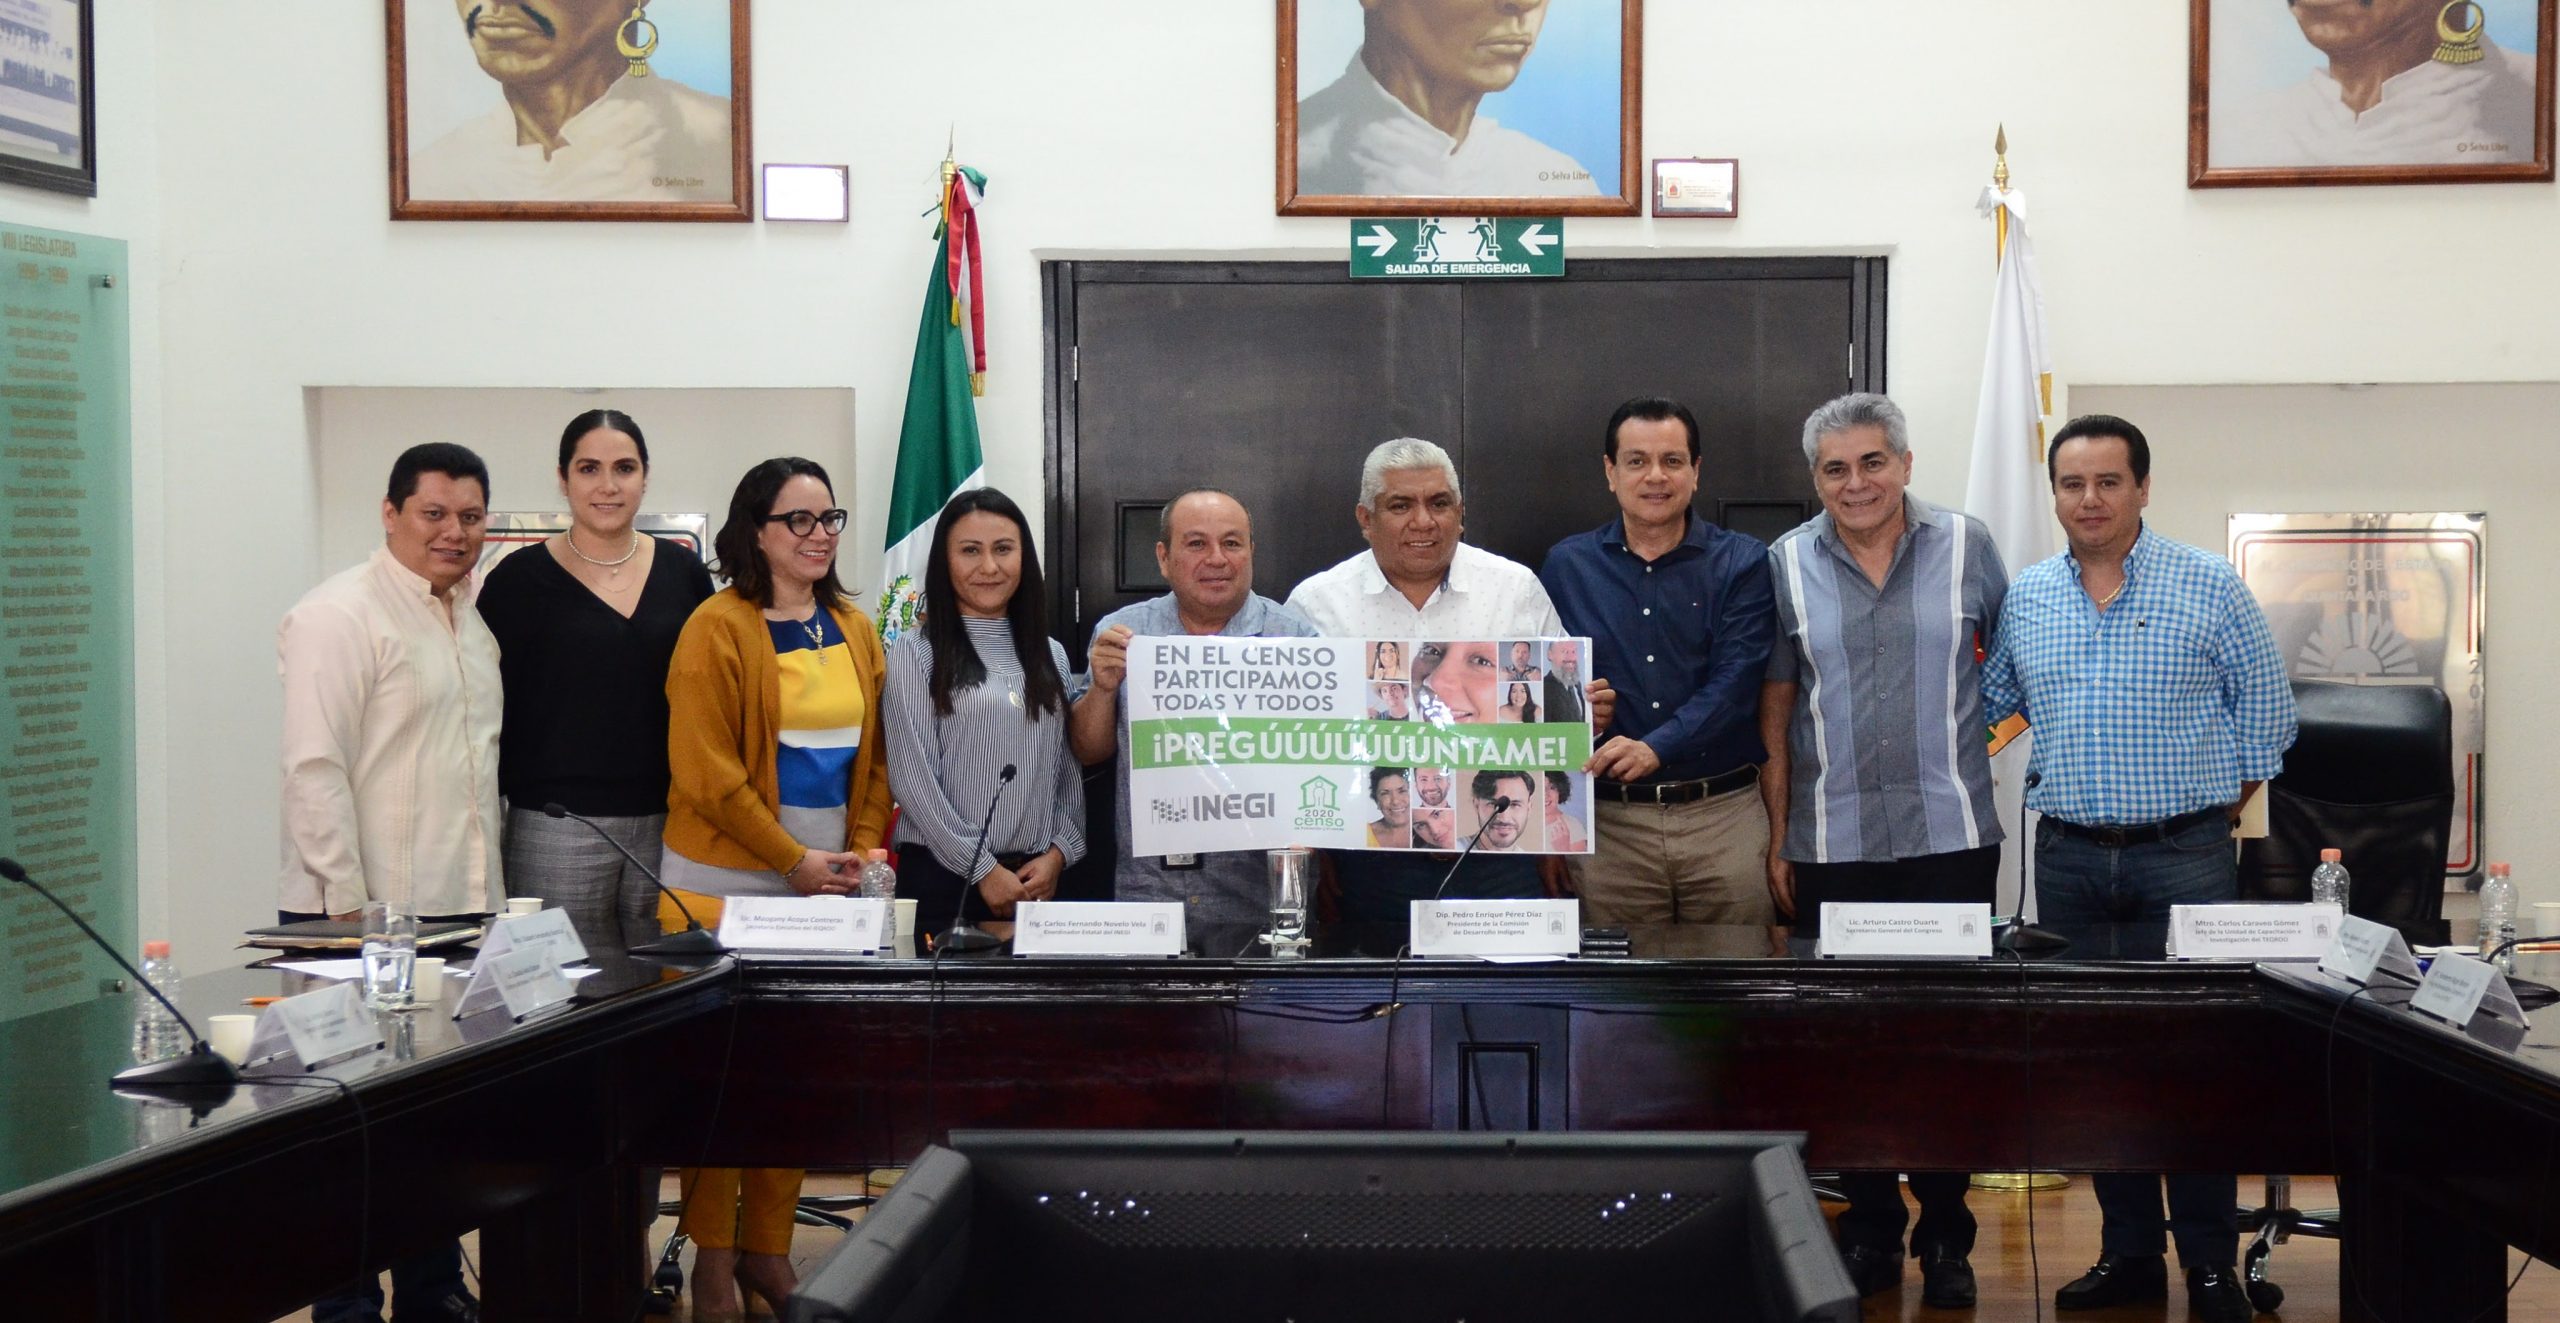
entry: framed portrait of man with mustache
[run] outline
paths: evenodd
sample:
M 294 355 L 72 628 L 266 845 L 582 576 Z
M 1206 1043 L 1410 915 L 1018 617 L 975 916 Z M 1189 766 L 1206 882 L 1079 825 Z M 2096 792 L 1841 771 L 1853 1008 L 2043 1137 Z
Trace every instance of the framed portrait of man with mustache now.
M 1639 215 L 1641 0 L 1279 0 L 1277 211 L 1285 215 Z
M 640 220 L 750 220 L 752 215 L 748 0 L 387 0 L 392 213 L 395 219 Z

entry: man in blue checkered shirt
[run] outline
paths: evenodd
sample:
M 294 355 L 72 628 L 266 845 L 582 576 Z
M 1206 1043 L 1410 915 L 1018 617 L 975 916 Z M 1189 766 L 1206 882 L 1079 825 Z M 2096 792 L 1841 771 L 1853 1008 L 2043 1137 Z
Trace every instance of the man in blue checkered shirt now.
M 2225 559 L 2152 533 L 2141 520 L 2149 495 L 2150 450 L 2139 428 L 2120 418 L 2092 414 L 2067 423 L 2048 451 L 2049 480 L 2069 549 L 2026 568 L 2011 585 L 1982 681 L 1985 716 L 1992 724 L 2023 711 L 2035 732 L 2026 803 L 2043 815 L 2035 836 L 2035 882 L 2040 919 L 2059 926 L 2166 920 L 2172 904 L 2232 901 L 2237 895 L 2236 853 L 2229 836 L 2243 804 L 2277 771 L 2295 735 L 2296 715 L 2285 666 L 2256 601 Z M 2167 1298 L 2161 1177 L 2115 1173 L 2091 1177 L 2103 1214 L 2101 1260 L 2056 1295 L 2057 1310 L 2072 1311 Z M 2170 1175 L 2165 1229 L 2177 1242 L 2193 1311 L 2214 1323 L 2246 1323 L 2255 1314 L 2237 1277 L 2236 1176 Z

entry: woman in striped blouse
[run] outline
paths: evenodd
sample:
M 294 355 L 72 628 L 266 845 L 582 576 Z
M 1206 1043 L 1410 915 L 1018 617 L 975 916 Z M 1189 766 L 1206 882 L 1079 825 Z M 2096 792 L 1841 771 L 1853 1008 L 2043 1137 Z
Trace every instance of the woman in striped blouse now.
M 889 779 L 898 803 L 899 896 L 918 898 L 918 930 L 938 933 L 950 927 L 972 889 L 980 899 L 965 910 L 971 917 L 1008 917 L 1018 902 L 1053 898 L 1062 871 L 1084 855 L 1082 781 L 1067 735 L 1066 653 L 1049 637 L 1039 565 L 1017 503 L 996 489 L 982 488 L 955 495 L 937 520 L 926 570 L 922 627 L 901 637 L 890 659 L 886 696 Z M 977 851 L 980 827 L 993 809 L 983 856 Z
M 850 894 L 864 851 L 880 846 L 890 809 L 881 738 L 884 654 L 871 620 L 851 604 L 835 573 L 835 553 L 846 519 L 823 468 L 808 459 L 782 458 L 759 463 L 742 478 L 714 544 L 720 575 L 731 583 L 693 612 L 678 641 L 667 681 L 671 780 L 662 877 L 706 927 L 717 927 L 726 897 Z M 683 1230 L 697 1244 L 692 1316 L 698 1320 L 740 1317 L 742 1284 L 778 1308 L 796 1285 L 788 1256 L 802 1172 L 796 1169 L 688 1169 Z M 685 922 L 674 904 L 661 904 L 661 922 L 672 931 Z

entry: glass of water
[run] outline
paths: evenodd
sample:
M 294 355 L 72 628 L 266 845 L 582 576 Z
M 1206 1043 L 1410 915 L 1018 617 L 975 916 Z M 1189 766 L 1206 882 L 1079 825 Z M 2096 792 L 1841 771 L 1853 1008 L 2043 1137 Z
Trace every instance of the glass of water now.
M 1314 877 L 1314 854 L 1307 847 L 1283 847 L 1267 851 L 1272 936 L 1278 941 L 1295 942 L 1304 939 L 1306 915 Z
M 386 901 L 370 901 L 362 909 L 362 953 L 366 1004 L 379 1010 L 407 1010 L 413 1006 L 413 981 L 418 928 L 416 916 L 399 911 Z

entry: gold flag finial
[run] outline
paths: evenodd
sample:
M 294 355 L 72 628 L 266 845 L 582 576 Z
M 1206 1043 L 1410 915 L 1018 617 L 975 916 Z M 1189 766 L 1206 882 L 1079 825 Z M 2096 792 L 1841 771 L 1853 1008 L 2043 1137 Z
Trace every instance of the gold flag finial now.
M 956 161 L 956 122 L 947 130 L 946 153 L 940 164 L 940 178 L 946 190 L 958 172 Z
M 2005 125 L 2000 125 L 1995 134 L 1995 167 L 1992 178 L 1995 187 L 2006 192 L 2009 180 L 2009 171 L 2005 157 L 2006 149 Z

